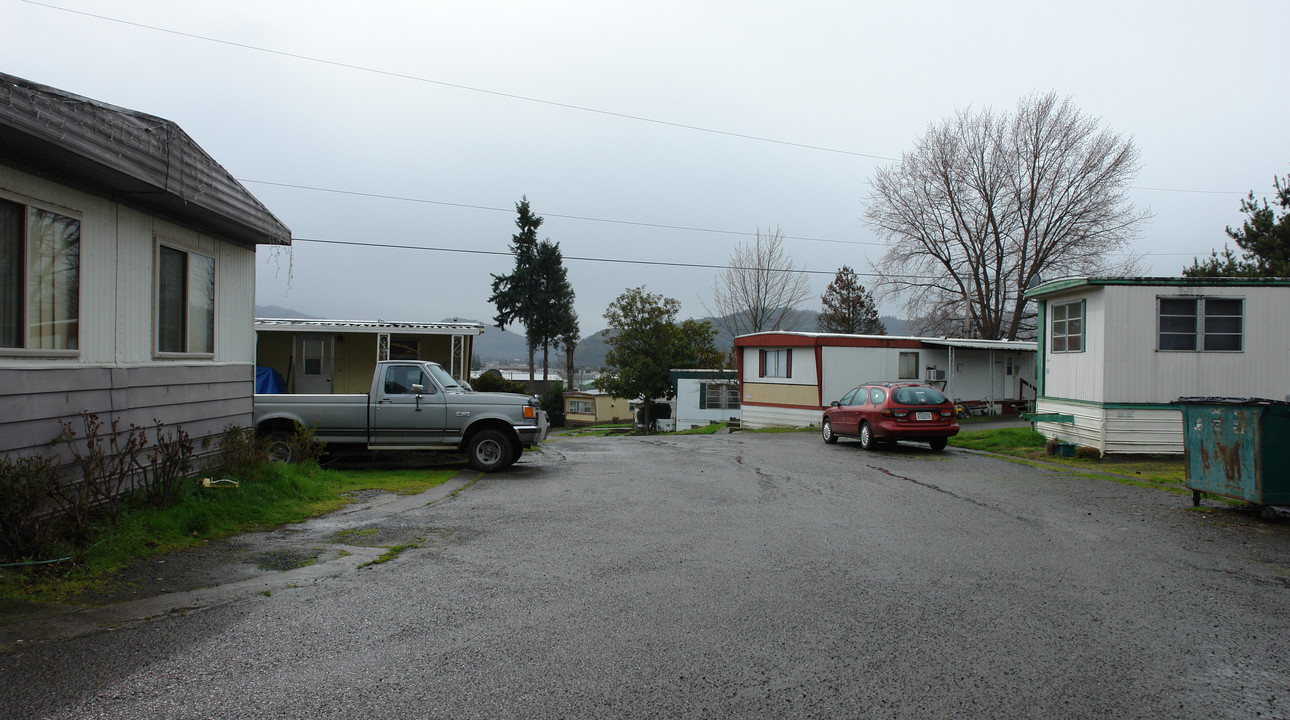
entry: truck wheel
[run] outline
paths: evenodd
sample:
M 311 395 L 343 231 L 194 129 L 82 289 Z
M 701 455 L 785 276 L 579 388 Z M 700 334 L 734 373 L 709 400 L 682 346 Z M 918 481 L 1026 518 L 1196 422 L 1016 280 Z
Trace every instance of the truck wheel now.
M 294 460 L 291 444 L 291 434 L 283 431 L 275 431 L 265 435 L 265 451 L 268 459 L 273 462 L 290 463 Z
M 491 429 L 484 429 L 472 436 L 467 446 L 467 456 L 470 464 L 474 469 L 484 472 L 492 472 L 503 469 L 511 464 L 516 457 L 514 441 L 503 432 Z

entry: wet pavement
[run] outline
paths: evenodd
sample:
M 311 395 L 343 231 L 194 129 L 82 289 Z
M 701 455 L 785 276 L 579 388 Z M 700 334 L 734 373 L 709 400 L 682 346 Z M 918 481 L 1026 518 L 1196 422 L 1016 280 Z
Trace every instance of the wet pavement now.
M 287 718 L 854 717 L 1237 718 L 1290 716 L 1290 527 L 1212 506 L 1193 511 L 1187 496 L 953 450 L 939 453 L 911 443 L 867 452 L 850 440 L 826 446 L 816 433 L 735 433 L 706 436 L 556 438 L 507 473 L 462 476 L 430 495 L 382 499 L 252 543 L 237 563 L 254 575 L 217 588 L 186 590 L 100 609 L 119 614 L 73 616 L 86 634 L 49 633 L 0 651 L 0 715 L 7 718 L 280 717 Z M 361 538 L 425 539 L 387 563 L 359 567 L 379 551 Z M 277 560 L 288 565 L 321 547 L 320 563 L 283 571 L 260 568 L 270 541 L 279 542 Z

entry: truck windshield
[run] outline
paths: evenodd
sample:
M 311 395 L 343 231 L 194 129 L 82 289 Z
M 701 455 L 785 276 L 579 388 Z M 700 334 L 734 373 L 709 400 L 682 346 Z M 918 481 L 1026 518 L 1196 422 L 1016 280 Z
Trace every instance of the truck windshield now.
M 466 390 L 463 386 L 439 365 L 427 365 L 426 367 L 434 378 L 446 391 L 461 390 Z

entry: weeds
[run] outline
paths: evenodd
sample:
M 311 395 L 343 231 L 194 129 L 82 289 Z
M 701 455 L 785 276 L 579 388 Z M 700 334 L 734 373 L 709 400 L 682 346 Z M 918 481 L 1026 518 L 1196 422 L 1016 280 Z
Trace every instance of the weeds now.
M 181 482 L 187 477 L 192 463 L 194 446 L 190 436 L 180 426 L 169 432 L 164 432 L 161 421 L 156 421 L 155 443 L 153 449 L 146 454 L 149 466 L 143 476 L 142 491 L 144 498 L 155 507 L 169 507 L 178 500 Z
M 71 421 L 60 421 L 61 431 L 53 443 L 66 445 L 81 473 L 80 482 L 57 483 L 50 494 L 62 511 L 77 546 L 82 548 L 88 542 L 96 515 L 102 513 L 114 522 L 119 517 L 122 500 L 131 478 L 143 469 L 138 459 L 147 442 L 145 431 L 132 423 L 123 436 L 119 429 L 120 420 L 112 420 L 110 434 L 104 435 L 104 426 L 97 414 L 84 411 L 80 414 L 85 435 L 80 441 Z

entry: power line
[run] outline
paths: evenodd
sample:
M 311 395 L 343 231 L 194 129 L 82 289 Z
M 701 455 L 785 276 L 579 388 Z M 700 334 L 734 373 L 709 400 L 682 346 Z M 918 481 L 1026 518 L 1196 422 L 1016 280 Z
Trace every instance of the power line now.
M 898 158 L 845 150 L 728 131 L 556 101 L 487 89 L 370 67 L 200 35 L 58 6 L 32 0 L 20 0 L 28 4 L 115 23 L 238 48 L 337 67 L 510 99 L 630 120 L 767 143 L 879 160 L 894 161 Z
M 510 213 L 515 213 L 514 208 L 504 208 L 363 192 L 268 181 L 238 178 L 239 182 L 361 197 L 482 210 Z M 750 232 L 623 220 L 543 212 L 541 216 L 554 218 L 652 228 L 751 237 L 756 234 Z M 885 243 L 783 235 L 784 239 L 840 244 L 878 246 L 884 246 Z
M 63 7 L 33 0 L 20 0 L 31 5 L 119 24 L 252 51 L 369 73 L 510 99 L 606 116 L 724 136 L 786 146 L 885 161 L 898 162 L 900 158 L 783 140 L 659 119 L 476 87 L 419 76 L 274 49 L 176 30 Z M 1133 186 L 1129 189 L 1145 191 L 1202 194 L 1245 195 L 1245 192 L 1207 190 L 1196 190 Z
M 640 260 L 562 255 L 562 259 L 572 261 L 703 269 L 791 272 L 802 274 L 835 276 L 837 271 L 814 271 L 803 269 L 756 268 L 725 265 Z M 388 243 L 377 243 L 307 238 L 293 238 L 293 243 L 300 242 L 370 248 L 397 249 L 479 255 L 513 257 L 512 251 L 497 251 L 423 246 Z M 857 276 L 878 277 L 877 273 L 866 273 L 856 272 Z M 931 277 L 909 276 L 918 279 L 935 279 Z
M 319 187 L 277 182 L 238 178 L 240 182 L 368 198 L 389 200 L 509 213 L 513 213 L 514 209 L 382 194 Z M 738 231 L 590 217 L 543 212 L 541 216 L 593 222 L 685 231 L 752 237 L 755 233 Z M 784 235 L 782 239 L 854 245 L 885 247 L 886 243 Z M 1177 256 L 1182 257 L 1199 257 L 1206 253 L 1183 252 L 1167 253 L 1156 252 L 1138 253 L 1130 251 L 1108 254 L 1117 255 L 1141 255 L 1153 257 Z

